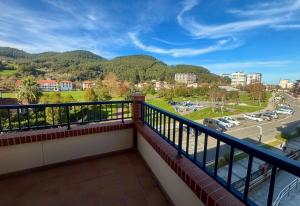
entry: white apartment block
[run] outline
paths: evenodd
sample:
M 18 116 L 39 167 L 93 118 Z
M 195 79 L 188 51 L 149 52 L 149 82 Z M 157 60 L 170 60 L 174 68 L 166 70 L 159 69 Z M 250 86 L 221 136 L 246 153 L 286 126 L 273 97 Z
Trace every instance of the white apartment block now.
M 247 74 L 243 72 L 234 72 L 236 73 L 232 73 L 229 77 L 228 74 L 224 74 L 221 76 L 226 77 L 224 76 L 232 78 L 231 79 L 231 84 L 232 86 L 236 86 L 240 85 L 243 86 L 248 85 L 254 83 L 261 83 L 262 79 L 262 74 L 260 73 L 253 73 Z
M 236 73 L 232 73 L 231 76 L 231 85 L 234 86 L 239 86 L 237 85 L 245 86 L 247 82 L 247 75 L 243 72 L 234 72 Z
M 280 79 L 279 86 L 283 89 L 291 89 L 292 88 L 294 84 L 287 79 L 282 79 L 281 81 Z
M 60 90 L 61 91 L 69 91 L 73 90 L 73 83 L 72 82 L 67 80 L 64 80 L 59 82 Z
M 262 78 L 262 74 L 260 73 L 250 73 L 252 74 L 247 74 L 247 85 L 254 83 L 261 83 Z
M 175 76 L 175 81 L 179 83 L 190 84 L 195 83 L 196 81 L 196 75 L 192 73 L 176 73 Z
M 73 90 L 73 83 L 70 81 L 64 80 L 59 82 L 56 80 L 38 80 L 37 82 L 39 86 L 39 88 L 43 91 L 68 91 Z
M 55 80 L 38 80 L 37 83 L 38 84 L 40 89 L 43 91 L 59 91 L 59 85 L 57 81 Z

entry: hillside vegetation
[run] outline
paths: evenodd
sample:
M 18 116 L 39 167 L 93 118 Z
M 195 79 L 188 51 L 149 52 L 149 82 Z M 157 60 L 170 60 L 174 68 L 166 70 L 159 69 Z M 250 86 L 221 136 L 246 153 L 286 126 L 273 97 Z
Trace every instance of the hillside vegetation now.
M 45 78 L 66 79 L 74 81 L 80 81 L 90 79 L 102 78 L 110 72 L 114 72 L 120 80 L 128 80 L 135 83 L 142 81 L 149 81 L 153 79 L 159 80 L 172 81 L 176 72 L 189 72 L 197 74 L 198 82 L 213 82 L 228 81 L 212 73 L 207 69 L 203 67 L 190 65 L 179 65 L 171 66 L 151 56 L 143 55 L 137 55 L 123 56 L 108 60 L 91 52 L 80 50 L 58 53 L 60 52 L 47 52 L 36 54 L 31 54 L 21 50 L 5 47 L 0 47 L 0 76 L 2 71 L 12 70 L 16 71 L 10 73 L 18 78 L 22 78 L 24 76 L 32 75 L 41 78 Z

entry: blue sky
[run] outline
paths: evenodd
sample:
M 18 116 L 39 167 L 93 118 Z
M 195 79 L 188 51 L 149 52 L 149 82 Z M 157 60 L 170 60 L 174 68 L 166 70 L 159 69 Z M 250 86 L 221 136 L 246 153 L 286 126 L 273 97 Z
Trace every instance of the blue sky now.
M 293 80 L 300 79 L 300 0 L 252 1 L 230 0 L 115 0 L 108 1 L 102 0 L 0 0 L 0 46 L 7 46 L 19 48 L 34 53 L 48 51 L 65 51 L 77 49 L 83 49 L 91 51 L 107 58 L 113 58 L 120 55 L 139 54 L 146 54 L 154 56 L 170 64 L 191 64 L 205 66 L 215 73 L 219 74 L 239 71 L 263 73 L 263 81 L 269 83 L 278 83 L 279 79 L 286 78 Z

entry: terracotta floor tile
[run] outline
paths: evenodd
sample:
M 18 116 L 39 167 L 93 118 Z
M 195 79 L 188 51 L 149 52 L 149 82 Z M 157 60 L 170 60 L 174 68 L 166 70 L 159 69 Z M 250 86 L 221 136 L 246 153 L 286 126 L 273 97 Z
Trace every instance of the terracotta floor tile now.
M 142 159 L 137 153 L 129 152 L 123 154 L 110 156 L 75 164 L 68 165 L 32 173 L 24 175 L 16 176 L 0 180 L 0 205 L 3 206 L 24 206 L 28 205 L 33 206 L 75 206 L 79 205 L 94 206 L 127 206 L 168 205 L 166 199 L 157 186 L 158 185 L 156 181 Z

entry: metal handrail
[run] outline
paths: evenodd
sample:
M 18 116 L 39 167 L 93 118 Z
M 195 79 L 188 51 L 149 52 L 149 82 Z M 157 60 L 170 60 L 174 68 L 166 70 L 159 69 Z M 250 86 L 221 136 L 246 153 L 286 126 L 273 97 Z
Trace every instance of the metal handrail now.
M 215 130 L 198 123 L 177 115 L 145 102 L 141 102 L 142 121 L 176 149 L 178 153 L 178 157 L 182 155 L 189 159 L 217 181 L 223 185 L 238 198 L 248 205 L 257 205 L 252 201 L 248 197 L 252 173 L 253 158 L 258 158 L 270 164 L 271 179 L 269 187 L 269 191 L 267 205 L 271 206 L 272 204 L 276 173 L 278 168 L 282 169 L 296 176 L 300 176 L 300 163 L 297 161 L 283 156 L 249 142 L 239 139 L 227 134 L 219 132 Z M 231 181 L 233 162 L 234 149 L 238 149 L 248 154 L 248 159 L 247 174 L 245 178 L 245 183 L 244 190 L 242 194 L 232 187 Z M 221 179 L 218 175 L 218 162 L 220 154 L 220 141 L 230 146 L 229 167 L 227 181 Z M 190 154 L 189 144 L 182 146 L 183 130 L 184 127 L 189 128 L 186 132 L 187 143 L 190 138 L 194 138 L 195 145 L 197 145 L 199 135 L 204 134 L 204 148 L 202 154 L 202 160 L 198 160 L 198 148 L 194 145 L 194 150 L 193 154 Z M 214 149 L 215 153 L 214 168 L 207 167 L 208 139 L 209 137 L 213 138 L 217 141 L 216 146 Z M 195 135 L 191 135 L 190 129 L 195 130 Z M 177 125 L 179 125 L 178 130 Z
M 42 129 L 66 126 L 70 129 L 71 125 L 84 124 L 94 122 L 98 122 L 119 120 L 124 121 L 124 119 L 128 119 L 132 118 L 131 105 L 134 101 L 99 101 L 95 102 L 79 102 L 67 103 L 45 104 L 12 105 L 0 105 L 0 133 L 34 129 Z
M 300 178 L 298 177 L 297 177 L 284 188 L 280 191 L 278 195 L 272 204 L 272 206 L 278 206 L 281 200 L 288 194 L 289 194 L 289 192 L 295 188 L 300 181 Z

